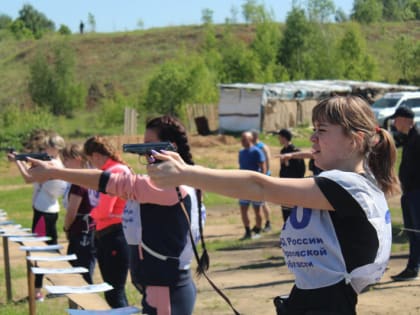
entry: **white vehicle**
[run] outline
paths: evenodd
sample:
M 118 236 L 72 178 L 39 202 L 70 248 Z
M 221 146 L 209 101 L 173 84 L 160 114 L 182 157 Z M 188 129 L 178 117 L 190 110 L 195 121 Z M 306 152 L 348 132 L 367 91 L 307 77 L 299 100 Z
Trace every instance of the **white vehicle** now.
M 372 109 L 378 122 L 379 126 L 389 129 L 390 125 L 389 117 L 393 115 L 396 109 L 401 106 L 406 106 L 410 108 L 414 111 L 415 115 L 415 120 L 418 126 L 420 123 L 420 92 L 393 92 L 391 93 L 387 93 L 381 98 L 372 104 Z

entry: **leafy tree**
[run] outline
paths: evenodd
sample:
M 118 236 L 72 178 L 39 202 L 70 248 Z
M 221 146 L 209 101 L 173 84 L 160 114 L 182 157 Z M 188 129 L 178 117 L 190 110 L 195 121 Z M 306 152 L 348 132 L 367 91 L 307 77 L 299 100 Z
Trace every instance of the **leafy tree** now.
M 29 4 L 25 4 L 19 12 L 19 17 L 16 19 L 23 22 L 24 26 L 31 31 L 35 38 L 40 39 L 45 32 L 51 32 L 55 31 L 55 24 L 50 20 L 42 13 L 36 10 L 33 6 Z
M 98 120 L 98 127 L 116 127 L 124 125 L 124 111 L 125 107 L 129 106 L 129 104 L 135 103 L 129 100 L 120 93 L 115 93 L 110 97 L 104 98 L 101 103 Z
M 61 25 L 60 26 L 60 27 L 58 31 L 59 34 L 64 35 L 70 35 L 72 33 L 69 27 L 63 24 Z
M 91 13 L 89 11 L 88 16 L 88 23 L 90 27 L 91 32 L 95 32 L 96 30 L 96 21 L 95 16 Z
M 382 1 L 374 0 L 354 0 L 353 7 L 353 12 L 351 16 L 353 19 L 359 22 L 368 24 L 370 23 L 377 22 L 382 20 L 383 6 Z
M 238 23 L 238 13 L 239 11 L 237 7 L 233 5 L 232 4 L 230 11 L 231 16 L 230 17 L 230 22 L 231 24 L 235 24 Z
M 410 4 L 417 2 L 418 5 L 420 1 L 402 0 L 382 0 L 383 4 L 383 18 L 388 21 L 403 21 L 416 19 L 415 18 L 416 13 L 412 9 L 412 5 Z
M 324 23 L 328 21 L 330 17 L 334 15 L 335 10 L 335 6 L 333 1 L 331 0 L 308 0 L 307 6 L 308 16 L 310 21 L 312 21 L 320 23 Z
M 420 44 L 418 41 L 415 48 L 414 47 L 413 60 L 414 58 L 413 76 L 411 80 L 412 83 L 416 85 L 420 85 Z
M 0 29 L 7 29 L 12 24 L 13 20 L 9 15 L 4 14 L 0 14 Z
M 341 69 L 342 78 L 353 80 L 371 80 L 375 78 L 376 74 L 376 67 L 372 57 L 366 53 L 366 43 L 363 36 L 362 36 L 360 28 L 358 24 L 353 23 L 349 24 L 348 28 L 343 37 L 339 42 L 338 53 L 341 56 L 336 66 Z
M 86 92 L 80 83 L 77 83 L 74 77 L 74 57 L 73 53 L 69 47 L 64 45 L 53 48 L 53 56 L 49 56 L 41 51 L 30 66 L 30 70 L 29 91 L 34 102 L 40 106 L 45 106 L 55 115 L 63 114 L 71 117 L 74 110 L 83 106 Z M 47 61 L 49 57 L 54 60 L 51 64 Z
M 394 48 L 394 61 L 400 70 L 402 76 L 399 80 L 409 81 L 407 82 L 413 81 L 416 75 L 420 74 L 420 44 L 416 45 L 415 41 L 409 39 L 405 36 L 401 36 L 395 43 Z
M 254 39 L 251 45 L 251 49 L 258 59 L 261 69 L 263 75 L 262 80 L 265 82 L 272 82 L 276 80 L 276 59 L 279 45 L 280 31 L 278 26 L 270 16 L 268 13 L 263 15 L 266 17 L 260 22 L 256 23 L 256 34 Z
M 420 1 L 418 0 L 410 0 L 409 3 L 409 7 L 411 11 L 414 15 L 414 17 L 416 20 L 420 20 Z
M 278 57 L 278 62 L 286 67 L 290 75 L 291 79 L 298 79 L 304 77 L 305 68 L 304 61 L 304 52 L 310 49 L 307 45 L 308 35 L 311 31 L 310 26 L 303 9 L 295 6 L 288 14 L 286 20 L 285 28 L 283 32 L 283 37 L 280 42 Z
M 12 32 L 16 39 L 27 39 L 35 37 L 33 35 L 33 34 L 30 29 L 26 28 L 22 20 L 16 20 L 12 22 L 9 27 L 10 31 Z
M 51 113 L 49 113 L 47 109 L 35 106 L 34 108 L 26 108 L 13 104 L 8 104 L 10 105 L 3 106 L 0 113 L 0 143 L 9 145 L 15 148 L 19 151 L 22 149 L 22 144 L 28 139 L 30 134 L 33 129 L 42 129 L 40 128 L 52 129 L 56 120 Z
M 221 66 L 222 64 L 222 70 L 221 75 L 219 78 L 220 82 L 228 83 L 237 82 L 263 82 L 263 76 L 258 58 L 256 54 L 246 46 L 244 42 L 238 41 L 231 33 L 227 33 L 223 39 L 219 44 L 219 49 L 222 59 Z
M 213 24 L 213 17 L 214 11 L 208 8 L 206 8 L 202 10 L 202 15 L 201 19 L 203 24 L 206 25 Z
M 338 8 L 335 13 L 335 18 L 334 18 L 337 23 L 347 22 L 346 21 L 348 20 L 348 16 L 347 15 L 342 8 Z
M 187 103 L 210 103 L 217 100 L 217 95 L 215 75 L 207 67 L 201 57 L 188 55 L 188 58 L 179 56 L 177 60 L 167 62 L 161 66 L 159 70 L 149 83 L 148 91 L 145 102 L 145 107 L 162 114 L 170 114 L 184 117 L 184 108 Z
M 246 23 L 251 24 L 255 23 L 261 18 L 261 14 L 264 9 L 264 6 L 257 3 L 257 0 L 245 0 L 245 3 L 241 5 L 242 9 L 242 14 Z

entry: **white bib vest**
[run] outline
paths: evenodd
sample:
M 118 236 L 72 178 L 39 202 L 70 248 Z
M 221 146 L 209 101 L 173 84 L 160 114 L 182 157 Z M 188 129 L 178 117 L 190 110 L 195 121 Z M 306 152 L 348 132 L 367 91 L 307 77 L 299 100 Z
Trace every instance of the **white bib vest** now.
M 142 241 L 142 231 L 141 210 L 141 206 L 139 202 L 131 200 L 128 200 L 125 206 L 122 218 L 123 231 L 128 244 L 131 245 L 139 245 L 151 255 L 161 260 L 165 260 L 169 258 L 155 251 Z M 199 227 L 199 221 L 197 197 L 196 193 L 194 188 L 187 186 L 182 186 L 182 189 L 186 190 L 191 199 L 190 224 L 195 243 L 199 240 L 200 236 Z M 186 270 L 190 268 L 193 251 L 190 236 L 189 238 L 188 231 L 185 236 L 187 239 L 187 243 L 179 257 L 171 257 L 179 260 L 179 270 Z M 201 210 L 202 214 L 203 226 L 205 219 L 205 208 L 203 204 Z
M 345 279 L 346 283 L 350 283 L 355 291 L 359 293 L 368 285 L 379 281 L 385 270 L 389 259 L 392 241 L 390 213 L 383 193 L 370 181 L 364 177 L 355 173 L 335 171 L 325 171 L 318 175 L 334 181 L 345 189 L 359 204 L 365 213 L 368 221 L 375 229 L 378 237 L 379 245 L 374 262 L 357 268 L 348 273 L 332 221 L 328 211 L 295 207 L 285 224 L 282 231 L 280 240 L 287 265 L 296 278 L 295 283 L 299 289 L 315 289 L 333 285 Z M 353 232 L 357 233 L 357 226 Z

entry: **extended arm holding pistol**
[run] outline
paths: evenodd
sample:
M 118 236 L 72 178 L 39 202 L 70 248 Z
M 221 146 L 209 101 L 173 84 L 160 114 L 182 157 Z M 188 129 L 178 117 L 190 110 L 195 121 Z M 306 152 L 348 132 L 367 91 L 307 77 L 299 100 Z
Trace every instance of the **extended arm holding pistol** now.
M 51 157 L 46 153 L 24 153 L 22 154 L 15 154 L 14 157 L 16 161 L 27 161 L 28 156 L 29 157 L 35 159 L 46 161 L 52 160 L 51 159 Z

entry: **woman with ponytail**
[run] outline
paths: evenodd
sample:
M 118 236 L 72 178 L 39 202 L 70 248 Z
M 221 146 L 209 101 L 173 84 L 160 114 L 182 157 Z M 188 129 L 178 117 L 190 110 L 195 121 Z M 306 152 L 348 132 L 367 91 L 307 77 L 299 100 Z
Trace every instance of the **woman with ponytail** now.
M 319 102 L 313 109 L 312 116 L 314 131 L 311 137 L 313 158 L 316 166 L 325 171 L 314 177 L 298 179 L 268 177 L 260 173 L 241 170 L 218 170 L 185 164 L 174 152 L 156 152 L 153 157 L 167 162 L 148 165 L 148 173 L 155 185 L 164 188 L 184 184 L 231 197 L 265 201 L 294 207 L 282 230 L 280 240 L 287 266 L 295 276 L 295 283 L 288 298 L 278 297 L 273 301 L 278 315 L 334 314 L 356 315 L 357 295 L 367 286 L 378 281 L 385 271 L 390 255 L 392 239 L 390 213 L 385 196 L 389 196 L 399 191 L 399 183 L 395 173 L 396 149 L 392 138 L 388 132 L 377 127 L 375 118 L 369 104 L 358 96 L 335 96 Z
M 94 170 L 66 169 L 62 171 L 47 163 L 34 161 L 34 168 L 30 171 L 34 178 L 42 181 L 51 178 L 61 178 L 69 182 L 97 190 L 110 196 L 118 196 L 127 200 L 122 223 L 129 249 L 131 278 L 135 286 L 143 295 L 142 301 L 143 313 L 153 315 L 189 315 L 193 313 L 196 296 L 196 289 L 192 279 L 190 267 L 195 248 L 193 244 L 201 237 L 203 242 L 202 229 L 204 208 L 201 202 L 201 192 L 189 186 L 172 187 L 167 189 L 160 189 L 153 185 L 148 176 L 131 174 L 126 172 L 115 174 L 102 168 L 102 171 Z M 147 124 L 143 142 L 149 143 L 156 142 L 170 142 L 179 154 L 182 160 L 189 165 L 194 164 L 190 150 L 186 130 L 179 120 L 170 116 L 163 116 L 150 120 Z M 197 271 L 202 274 L 208 267 L 208 256 L 203 245 L 203 255 L 200 260 Z M 86 150 L 88 155 L 90 151 Z
M 111 195 L 99 190 L 99 194 L 96 199 L 90 195 L 90 201 L 93 207 L 90 214 L 95 223 L 95 241 L 96 255 L 99 267 L 103 280 L 113 286 L 113 289 L 105 292 L 105 298 L 107 302 L 112 308 L 116 308 L 128 306 L 128 301 L 126 295 L 125 288 L 129 267 L 129 258 L 128 247 L 124 237 L 122 221 L 122 216 L 126 201 L 117 195 Z M 131 170 L 122 159 L 115 148 L 110 141 L 103 137 L 99 136 L 92 136 L 86 140 L 83 146 L 84 153 L 91 167 L 93 167 L 109 174 L 131 174 Z M 97 186 L 92 188 L 97 190 Z

